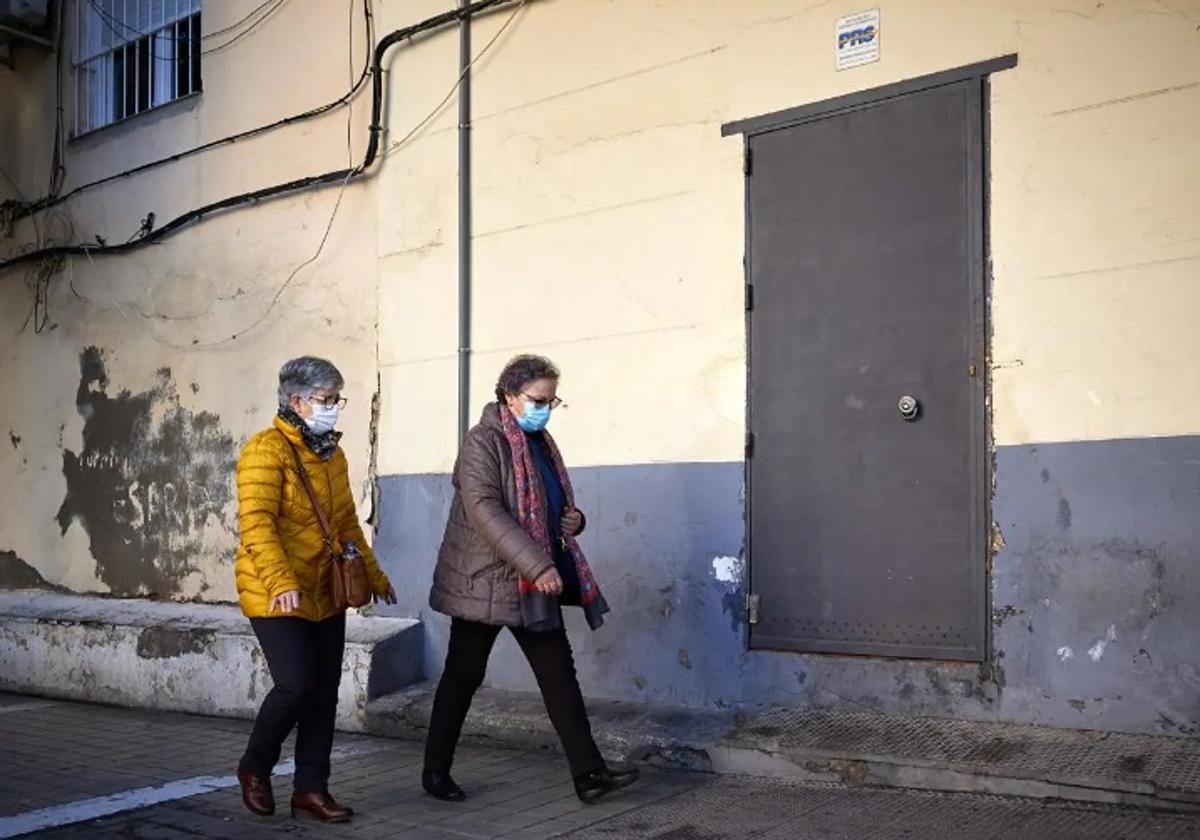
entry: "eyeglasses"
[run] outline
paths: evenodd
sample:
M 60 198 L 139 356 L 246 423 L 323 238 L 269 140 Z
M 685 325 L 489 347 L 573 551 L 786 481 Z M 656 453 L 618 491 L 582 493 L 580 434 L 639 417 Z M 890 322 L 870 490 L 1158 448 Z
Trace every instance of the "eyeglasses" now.
M 549 400 L 539 399 L 532 396 L 525 392 L 522 392 L 521 395 L 535 406 L 539 408 L 548 406 L 551 410 L 559 408 L 563 403 L 563 399 L 556 397 Z
M 314 395 L 304 398 L 312 404 L 322 406 L 327 408 L 336 407 L 343 410 L 348 402 L 347 398 L 337 395 L 333 395 L 325 397 L 318 397 Z

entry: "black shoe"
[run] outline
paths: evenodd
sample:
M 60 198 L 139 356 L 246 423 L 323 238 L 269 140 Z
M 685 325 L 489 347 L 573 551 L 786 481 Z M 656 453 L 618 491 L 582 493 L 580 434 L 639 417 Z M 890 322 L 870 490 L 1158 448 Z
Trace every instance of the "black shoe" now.
M 608 793 L 628 786 L 638 779 L 640 774 L 637 768 L 626 764 L 614 764 L 575 779 L 575 787 L 578 798 L 585 804 L 592 804 Z
M 462 801 L 466 798 L 466 794 L 454 781 L 449 773 L 430 771 L 424 771 L 422 775 L 422 786 L 427 793 L 437 799 L 444 801 L 457 802 Z
M 631 784 L 640 777 L 640 771 L 638 767 L 632 764 L 623 762 L 610 762 L 607 766 L 607 772 L 618 782 L 618 788 L 622 788 Z

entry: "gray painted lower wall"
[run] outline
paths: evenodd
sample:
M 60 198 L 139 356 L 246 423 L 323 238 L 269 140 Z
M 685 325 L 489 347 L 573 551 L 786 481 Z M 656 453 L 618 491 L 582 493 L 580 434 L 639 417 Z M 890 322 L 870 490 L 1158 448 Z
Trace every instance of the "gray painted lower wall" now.
M 994 516 L 1006 545 L 994 562 L 993 617 L 995 646 L 1007 680 L 1003 709 L 1006 716 L 1080 727 L 1191 735 L 1200 728 L 1200 438 L 1176 437 L 1010 447 L 999 450 Z
M 590 516 L 584 545 L 614 611 L 604 627 L 592 634 L 577 614 L 567 618 L 581 680 L 588 696 L 697 707 L 813 705 L 1141 732 L 1190 734 L 1200 729 L 1200 535 L 1194 525 L 1200 500 L 1200 437 L 1005 447 L 997 451 L 994 513 L 1004 545 L 992 561 L 993 641 L 991 660 L 984 665 L 747 651 L 743 611 L 743 464 L 699 463 L 582 468 L 571 471 L 581 506 Z M 452 490 L 445 474 L 382 477 L 380 529 L 376 544 L 402 600 L 395 611 L 427 619 L 426 672 L 440 674 L 448 624 L 428 609 L 426 596 Z M 516 646 L 505 633 L 491 660 L 488 682 L 496 688 L 532 689 L 532 678 Z

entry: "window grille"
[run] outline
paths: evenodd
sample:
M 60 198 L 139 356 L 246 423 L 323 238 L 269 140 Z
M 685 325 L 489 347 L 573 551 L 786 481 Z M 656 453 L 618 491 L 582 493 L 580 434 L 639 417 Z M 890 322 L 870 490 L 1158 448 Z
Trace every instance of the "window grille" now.
M 76 0 L 76 20 L 77 43 L 75 67 L 74 134 L 84 134 L 202 90 L 201 69 L 201 0 Z

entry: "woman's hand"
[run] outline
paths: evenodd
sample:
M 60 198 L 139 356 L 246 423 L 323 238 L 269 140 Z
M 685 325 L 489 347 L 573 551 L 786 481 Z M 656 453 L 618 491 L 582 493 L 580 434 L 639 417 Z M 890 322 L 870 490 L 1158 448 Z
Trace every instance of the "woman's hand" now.
M 564 513 L 561 522 L 561 532 L 566 537 L 574 537 L 581 530 L 583 523 L 583 515 L 577 510 L 573 509 Z
M 289 591 L 280 594 L 271 602 L 270 612 L 274 612 L 278 608 L 283 614 L 288 614 L 299 608 L 301 597 L 300 591 Z
M 539 592 L 546 595 L 557 595 L 561 594 L 563 587 L 563 583 L 558 571 L 552 567 L 538 577 L 534 584 Z
M 389 584 L 383 592 L 379 593 L 375 593 L 375 600 L 378 601 L 382 600 L 385 604 L 392 605 L 396 604 L 398 599 L 393 586 Z

